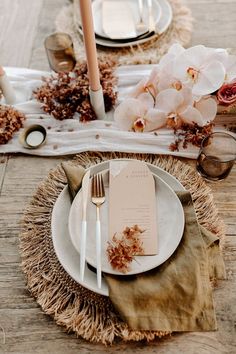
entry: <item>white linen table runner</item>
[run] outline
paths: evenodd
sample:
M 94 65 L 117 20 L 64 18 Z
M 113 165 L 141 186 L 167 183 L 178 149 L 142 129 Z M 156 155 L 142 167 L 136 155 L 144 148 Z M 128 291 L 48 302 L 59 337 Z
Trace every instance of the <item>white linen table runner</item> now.
M 47 136 L 46 143 L 37 149 L 26 149 L 20 143 L 18 138 L 22 129 L 14 135 L 12 139 L 5 145 L 0 145 L 0 153 L 22 153 L 41 156 L 57 156 L 70 154 L 74 154 L 86 151 L 112 151 L 134 153 L 166 154 L 191 158 L 197 158 L 199 148 L 189 145 L 187 149 L 180 148 L 180 151 L 170 151 L 169 146 L 176 140 L 172 130 L 164 128 L 160 129 L 156 133 L 152 132 L 142 133 L 123 131 L 119 129 L 113 119 L 113 113 L 109 112 L 105 120 L 99 120 L 83 123 L 79 122 L 79 115 L 75 114 L 74 118 L 60 121 L 49 115 L 44 113 L 41 107 L 41 103 L 32 97 L 32 91 L 42 84 L 41 76 L 47 76 L 51 73 L 31 69 L 6 67 L 5 70 L 16 92 L 17 101 L 14 107 L 25 114 L 27 118 L 24 125 L 26 127 L 32 124 L 41 124 L 47 129 Z M 115 74 L 118 76 L 118 102 L 124 99 L 133 86 L 137 84 L 143 77 L 147 77 L 154 65 L 132 65 L 118 67 Z M 213 129 L 219 131 L 225 130 L 222 121 L 222 126 L 217 126 Z M 0 103 L 4 104 L 4 99 Z

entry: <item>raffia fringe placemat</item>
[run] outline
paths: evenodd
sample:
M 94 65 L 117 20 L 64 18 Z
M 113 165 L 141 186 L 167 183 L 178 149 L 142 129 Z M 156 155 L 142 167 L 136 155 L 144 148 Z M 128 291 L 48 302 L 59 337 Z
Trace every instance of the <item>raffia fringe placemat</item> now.
M 40 184 L 24 214 L 22 229 L 20 236 L 20 249 L 22 260 L 22 267 L 26 276 L 28 288 L 45 313 L 51 315 L 58 324 L 64 326 L 68 332 L 72 331 L 83 338 L 92 342 L 101 342 L 105 344 L 111 344 L 114 340 L 119 338 L 126 341 L 136 341 L 145 340 L 150 341 L 158 337 L 162 337 L 170 334 L 169 332 L 153 331 L 138 331 L 130 330 L 127 325 L 117 315 L 108 297 L 96 294 L 82 287 L 71 278 L 60 264 L 54 251 L 51 235 L 51 216 L 54 204 L 58 196 L 66 184 L 66 178 L 60 165 L 56 169 L 52 170 L 44 181 Z M 170 156 L 158 156 L 146 154 L 106 153 L 86 153 L 78 154 L 70 163 L 87 168 L 95 164 L 109 159 L 120 158 L 136 158 L 156 165 L 166 170 L 178 179 L 186 189 L 191 192 L 199 222 L 208 229 L 217 234 L 223 241 L 225 229 L 223 221 L 219 218 L 217 210 L 214 204 L 211 190 L 193 168 Z
M 144 64 L 157 63 L 161 57 L 165 54 L 173 43 L 178 42 L 184 46 L 188 45 L 190 41 L 192 32 L 192 26 L 193 20 L 190 9 L 185 6 L 181 0 L 169 0 L 173 13 L 173 19 L 171 24 L 167 31 L 160 36 L 156 36 L 142 45 L 131 46 L 126 48 L 109 48 L 98 46 L 98 55 L 101 60 L 105 57 L 109 55 L 121 65 L 136 64 Z M 74 3 L 68 6 L 62 8 L 56 19 L 56 30 L 58 31 L 65 32 L 71 35 L 73 41 L 76 57 L 78 61 L 83 60 L 85 56 L 84 46 L 82 37 L 79 33 L 78 28 L 79 24 L 78 17 L 79 0 L 74 0 Z

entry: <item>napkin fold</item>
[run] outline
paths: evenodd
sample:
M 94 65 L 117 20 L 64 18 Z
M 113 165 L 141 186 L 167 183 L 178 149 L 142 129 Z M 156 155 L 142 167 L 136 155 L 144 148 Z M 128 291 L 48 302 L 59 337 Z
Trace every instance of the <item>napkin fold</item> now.
M 177 192 L 185 212 L 185 230 L 181 241 L 176 251 L 164 264 L 148 272 L 132 276 L 116 276 L 105 274 L 105 278 L 109 288 L 109 296 L 114 306 L 122 318 L 132 329 L 141 330 L 182 331 L 201 331 L 216 330 L 217 326 L 210 279 L 226 279 L 224 262 L 219 247 L 219 238 L 208 230 L 198 224 L 190 192 Z M 66 175 L 72 199 L 79 190 L 85 171 L 83 167 L 62 162 L 62 166 Z
M 102 5 L 102 27 L 104 32 L 109 38 L 114 39 L 123 39 L 138 36 L 135 30 L 135 26 L 133 14 L 129 4 L 127 1 L 115 0 L 111 1 L 103 0 Z
M 106 274 L 105 276 L 109 289 L 109 295 L 112 302 L 118 312 L 125 322 L 127 322 L 130 328 L 137 330 L 187 331 L 201 331 L 216 330 L 217 326 L 212 294 L 212 288 L 210 282 L 210 278 L 218 278 L 225 279 L 225 271 L 223 259 L 219 249 L 219 239 L 205 228 L 199 226 L 193 205 L 190 192 L 180 192 L 178 195 L 182 203 L 185 215 L 185 228 L 183 236 L 179 246 L 172 256 L 162 265 L 148 272 L 132 276 L 115 276 Z
M 67 179 L 69 191 L 70 193 L 71 199 L 75 199 L 74 198 L 81 187 L 83 177 L 86 171 L 82 166 L 78 166 L 70 165 L 72 164 L 66 162 L 62 162 L 61 165 L 65 173 Z

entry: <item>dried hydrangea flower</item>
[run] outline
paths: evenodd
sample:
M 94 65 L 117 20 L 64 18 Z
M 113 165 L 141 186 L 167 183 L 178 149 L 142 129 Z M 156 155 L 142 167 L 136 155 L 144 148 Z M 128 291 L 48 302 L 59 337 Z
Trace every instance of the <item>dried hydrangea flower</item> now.
M 20 112 L 9 106 L 1 105 L 0 106 L 0 144 L 6 144 L 12 137 L 14 133 L 20 129 L 23 125 L 23 123 L 26 118 L 24 114 Z
M 144 251 L 142 243 L 140 239 L 140 235 L 144 232 L 138 225 L 135 225 L 131 227 L 126 227 L 123 231 L 121 235 L 116 235 L 118 234 L 113 235 L 112 240 L 108 242 L 108 246 L 106 250 L 109 262 L 114 269 L 123 273 L 127 273 L 129 270 L 130 264 L 133 260 L 136 255 L 140 255 L 144 254 Z
M 90 121 L 96 119 L 95 113 L 90 103 L 89 94 L 89 82 L 86 62 L 82 62 L 76 66 L 73 72 L 65 73 L 61 72 L 42 79 L 44 83 L 34 93 L 35 98 L 42 103 L 42 108 L 45 112 L 50 114 L 59 120 L 72 119 L 75 113 L 80 113 L 80 121 Z M 104 96 L 105 111 L 109 111 L 115 104 L 117 97 L 117 92 L 115 92 L 114 88 L 117 82 L 114 72 L 116 62 L 110 59 L 105 59 L 99 62 L 100 78 Z

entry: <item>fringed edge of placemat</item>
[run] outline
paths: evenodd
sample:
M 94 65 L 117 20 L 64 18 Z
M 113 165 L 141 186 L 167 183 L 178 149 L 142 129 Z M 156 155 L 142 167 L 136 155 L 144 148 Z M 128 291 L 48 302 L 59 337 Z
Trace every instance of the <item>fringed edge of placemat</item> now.
M 130 330 L 127 325 L 117 315 L 108 297 L 96 294 L 82 287 L 71 278 L 60 264 L 55 254 L 51 237 L 51 216 L 54 204 L 66 183 L 66 179 L 62 168 L 59 166 L 51 171 L 46 179 L 40 184 L 29 205 L 25 210 L 22 222 L 22 231 L 20 235 L 20 250 L 22 261 L 22 269 L 25 274 L 28 288 L 45 313 L 51 315 L 58 325 L 63 325 L 68 332 L 73 332 L 87 340 L 106 344 L 112 344 L 116 338 L 128 341 L 153 340 L 170 334 L 170 332 L 154 331 L 138 331 Z M 212 196 L 211 190 L 193 168 L 172 157 L 149 155 L 145 154 L 107 153 L 94 153 L 86 152 L 75 156 L 71 163 L 76 165 L 80 165 L 86 168 L 103 161 L 118 158 L 136 158 L 153 164 L 162 168 L 177 178 L 192 195 L 196 211 L 200 224 L 217 234 L 223 244 L 225 229 L 224 223 L 220 218 Z

